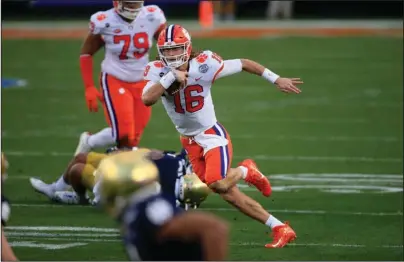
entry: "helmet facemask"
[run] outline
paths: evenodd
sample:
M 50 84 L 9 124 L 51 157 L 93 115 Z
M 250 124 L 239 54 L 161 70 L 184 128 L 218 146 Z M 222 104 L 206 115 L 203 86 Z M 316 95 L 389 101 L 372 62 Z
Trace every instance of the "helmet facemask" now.
M 134 20 L 137 16 L 144 4 L 144 1 L 128 0 L 116 0 L 118 1 L 114 1 L 115 10 L 122 16 L 130 20 Z
M 181 66 L 187 62 L 188 62 L 189 58 L 189 54 L 191 53 L 191 43 L 192 42 L 188 41 L 187 42 L 180 44 L 172 44 L 161 46 L 158 47 L 158 51 L 160 58 L 161 61 L 167 66 L 175 69 Z

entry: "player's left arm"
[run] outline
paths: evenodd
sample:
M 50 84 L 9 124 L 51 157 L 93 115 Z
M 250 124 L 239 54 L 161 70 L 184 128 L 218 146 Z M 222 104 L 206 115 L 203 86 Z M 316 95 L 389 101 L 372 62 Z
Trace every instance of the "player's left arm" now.
M 1 245 L 1 260 L 4 261 L 18 261 L 18 260 L 13 251 L 4 233 L 3 227 L 2 225 L 1 232 L 1 238 L 2 236 Z
M 156 5 L 150 5 L 146 7 L 146 9 L 153 17 L 153 22 L 156 26 L 156 29 L 153 36 L 156 41 L 157 41 L 161 31 L 165 30 L 165 29 L 167 25 L 167 21 L 164 12 Z
M 217 79 L 232 75 L 243 71 L 260 76 L 272 83 L 276 85 L 282 92 L 291 93 L 300 93 L 301 91 L 296 85 L 304 83 L 300 78 L 287 78 L 281 77 L 267 68 L 255 61 L 248 59 L 233 59 L 231 60 L 225 60 L 223 63 L 223 67 L 214 79 Z

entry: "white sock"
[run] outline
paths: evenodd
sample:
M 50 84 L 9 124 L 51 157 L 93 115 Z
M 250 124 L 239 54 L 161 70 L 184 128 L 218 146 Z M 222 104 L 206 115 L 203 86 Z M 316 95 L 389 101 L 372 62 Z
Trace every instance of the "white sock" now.
M 64 179 L 63 174 L 56 182 L 52 184 L 54 191 L 62 191 L 66 190 L 71 186 L 67 184 Z
M 93 190 L 92 191 L 94 195 L 94 199 L 99 199 L 100 197 L 100 181 L 98 181 L 98 183 L 97 181 L 93 187 Z
M 106 128 L 105 128 L 98 132 L 89 136 L 87 143 L 92 148 L 98 148 L 103 147 L 110 146 L 115 144 L 115 140 L 113 136 L 112 135 L 112 130 L 110 127 Z
M 247 176 L 248 170 L 247 168 L 243 166 L 241 166 L 237 167 L 241 169 L 243 173 L 242 177 L 244 180 Z
M 270 227 L 272 229 L 277 226 L 282 225 L 284 225 L 284 223 L 283 223 L 273 216 L 271 214 L 265 224 L 266 225 Z

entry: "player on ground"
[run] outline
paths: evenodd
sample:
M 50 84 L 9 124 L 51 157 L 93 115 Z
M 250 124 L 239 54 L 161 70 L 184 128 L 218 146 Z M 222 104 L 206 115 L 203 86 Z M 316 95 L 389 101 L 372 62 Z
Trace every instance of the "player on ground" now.
M 56 182 L 51 184 L 46 184 L 40 180 L 35 178 L 30 179 L 31 184 L 37 192 L 42 193 L 50 199 L 54 201 L 66 204 L 77 204 L 86 205 L 91 204 L 96 205 L 99 201 L 99 195 L 98 186 L 95 182 L 94 172 L 98 167 L 100 162 L 110 154 L 115 154 L 127 151 L 126 149 L 120 150 L 113 148 L 107 154 L 103 154 L 94 152 L 85 153 L 81 153 L 75 156 L 69 164 L 63 176 L 63 180 L 67 181 L 67 185 L 71 186 L 74 191 L 64 191 L 67 187 L 62 191 L 54 191 Z M 143 148 L 138 150 L 141 152 L 150 152 L 146 155 L 155 163 L 159 170 L 160 180 L 163 192 L 170 192 L 178 200 L 180 205 L 187 209 L 190 207 L 195 208 L 201 204 L 206 198 L 210 192 L 209 188 L 193 173 L 189 163 L 186 158 L 185 151 L 178 154 L 170 151 L 151 150 Z M 94 199 L 90 200 L 87 193 L 89 191 L 94 194 Z
M 76 150 L 75 155 L 81 152 L 88 152 L 93 148 L 105 147 L 115 143 L 119 146 L 133 147 L 138 145 L 141 136 L 151 116 L 151 110 L 142 103 L 141 98 L 143 88 L 145 84 L 143 77 L 144 68 L 149 61 L 149 52 L 154 40 L 165 27 L 166 19 L 161 9 L 155 5 L 143 6 L 144 1 L 122 0 L 115 0 L 113 9 L 96 13 L 91 16 L 90 23 L 90 31 L 81 49 L 80 62 L 81 72 L 85 87 L 85 99 L 90 112 L 98 112 L 97 100 L 102 101 L 105 115 L 110 128 L 106 128 L 95 134 L 91 135 L 87 132 L 82 133 L 79 145 Z M 95 86 L 93 79 L 93 55 L 103 47 L 105 47 L 105 57 L 101 65 L 100 85 L 102 90 L 102 95 Z
M 220 78 L 244 71 L 261 76 L 268 81 L 275 84 L 281 91 L 289 93 L 301 93 L 295 85 L 303 83 L 299 78 L 282 78 L 256 62 L 246 59 L 236 59 L 223 61 L 221 57 L 210 51 L 206 51 L 196 54 L 192 52 L 191 36 L 181 25 L 170 25 L 160 35 L 158 39 L 158 51 L 161 61 L 150 62 L 145 70 L 145 79 L 149 81 L 144 90 L 142 98 L 144 103 L 149 106 L 154 105 L 161 97 L 164 107 L 179 133 L 182 145 L 187 152 L 193 169 L 202 181 L 208 184 L 211 189 L 222 196 L 221 197 L 247 215 L 272 228 L 274 235 L 274 239 L 272 243 L 265 245 L 270 248 L 279 248 L 296 238 L 296 234 L 289 225 L 281 222 L 265 210 L 262 206 L 239 190 L 235 184 L 242 178 L 246 183 L 254 185 L 263 195 L 268 197 L 271 193 L 271 187 L 267 178 L 261 173 L 253 160 L 247 159 L 241 162 L 237 168 L 231 168 L 232 154 L 232 143 L 229 135 L 223 126 L 217 121 L 211 95 L 211 88 L 214 81 Z
M 96 173 L 96 180 L 100 183 L 101 202 L 111 216 L 118 220 L 128 257 L 132 261 L 142 260 L 147 261 L 220 261 L 226 259 L 228 244 L 228 228 L 225 222 L 213 215 L 195 211 L 182 212 L 171 200 L 171 196 L 159 191 L 159 170 L 154 163 L 135 151 L 112 155 L 103 159 Z
M 9 201 L 1 194 L 1 261 L 17 261 L 17 259 L 4 233 L 4 231 L 3 226 L 4 228 L 9 219 L 11 210 Z M 4 154 L 2 152 L 1 155 L 1 182 L 2 186 L 7 176 L 7 170 L 9 165 L 7 160 Z

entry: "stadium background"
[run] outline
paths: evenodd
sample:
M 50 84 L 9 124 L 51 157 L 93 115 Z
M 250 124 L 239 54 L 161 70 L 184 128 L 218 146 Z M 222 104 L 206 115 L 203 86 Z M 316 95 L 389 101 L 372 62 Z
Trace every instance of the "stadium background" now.
M 403 12 L 403 6 L 401 1 L 348 1 L 309 1 L 295 1 L 294 12 L 296 18 L 309 18 L 324 19 L 335 18 L 340 19 L 353 18 L 355 19 L 362 18 L 366 19 L 371 18 L 394 18 L 401 19 Z M 96 0 L 92 1 L 72 0 L 38 0 L 34 1 L 2 1 L 3 8 L 2 13 L 3 19 L 30 19 L 35 20 L 40 19 L 57 18 L 76 19 L 78 18 L 87 19 L 89 13 L 99 9 L 107 8 L 111 5 L 111 0 Z M 168 17 L 184 19 L 195 19 L 198 14 L 198 0 L 147 0 L 148 4 L 157 4 L 163 9 Z M 254 1 L 238 0 L 236 9 L 237 18 L 244 19 L 261 19 L 265 17 L 265 11 L 268 1 Z
M 239 185 L 282 220 L 288 220 L 299 235 L 297 241 L 289 247 L 281 250 L 267 250 L 262 247 L 268 240 L 266 228 L 237 213 L 216 196 L 210 196 L 202 208 L 228 219 L 232 226 L 230 260 L 403 260 L 403 74 L 402 1 L 295 1 L 293 19 L 288 21 L 265 20 L 267 1 L 237 1 L 235 22 L 217 23 L 209 30 L 201 29 L 198 23 L 198 1 L 163 0 L 146 2 L 160 5 L 170 22 L 179 22 L 189 28 L 194 36 L 194 46 L 214 50 L 225 58 L 246 57 L 259 61 L 281 75 L 301 77 L 305 82 L 302 95 L 289 97 L 277 91 L 260 78 L 243 74 L 218 81 L 213 92 L 218 118 L 231 134 L 235 150 L 233 165 L 247 156 L 254 158 L 271 181 L 274 188 L 273 197 L 266 199 L 244 185 Z M 50 183 L 59 176 L 72 156 L 80 133 L 86 130 L 94 132 L 105 126 L 102 112 L 91 114 L 86 109 L 78 64 L 78 55 L 82 39 L 86 34 L 89 15 L 99 10 L 107 9 L 112 5 L 110 0 L 85 1 L 81 0 L 41 0 L 37 1 L 2 1 L 2 148 L 11 163 L 9 178 L 3 188 L 12 203 L 12 215 L 6 234 L 21 260 L 124 260 L 125 256 L 114 223 L 100 211 L 90 207 L 62 206 L 51 203 L 31 189 L 28 180 L 30 176 L 39 177 Z M 153 116 L 141 144 L 148 147 L 179 150 L 178 135 L 159 104 L 153 111 Z M 96 57 L 94 78 L 98 78 L 99 64 L 103 56 L 101 51 Z

